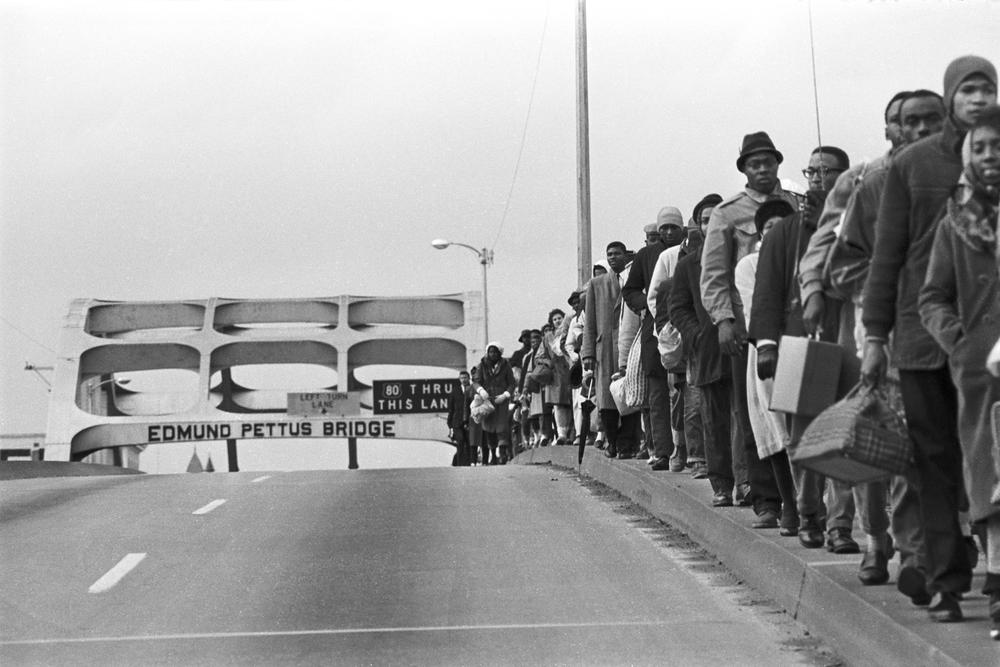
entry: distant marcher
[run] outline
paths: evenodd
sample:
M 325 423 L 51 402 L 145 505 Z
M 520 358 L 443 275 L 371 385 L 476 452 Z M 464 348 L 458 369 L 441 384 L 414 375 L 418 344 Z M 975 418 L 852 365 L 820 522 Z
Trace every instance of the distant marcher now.
M 449 397 L 449 408 L 447 420 L 451 438 L 457 448 L 456 459 L 456 466 L 470 466 L 475 455 L 471 450 L 468 429 L 468 425 L 470 418 L 469 407 L 472 397 L 472 386 L 469 372 L 463 369 L 458 376 L 459 382 L 454 387 Z
M 514 375 L 508 361 L 502 357 L 503 348 L 499 342 L 493 341 L 488 344 L 487 353 L 478 365 L 479 387 L 477 391 L 480 397 L 493 403 L 495 410 L 481 422 L 485 443 L 483 465 L 487 464 L 486 455 L 487 447 L 493 459 L 488 462 L 492 465 L 498 464 L 497 455 L 498 450 L 505 451 L 510 442 L 510 419 L 508 413 L 508 402 L 513 395 L 515 388 Z

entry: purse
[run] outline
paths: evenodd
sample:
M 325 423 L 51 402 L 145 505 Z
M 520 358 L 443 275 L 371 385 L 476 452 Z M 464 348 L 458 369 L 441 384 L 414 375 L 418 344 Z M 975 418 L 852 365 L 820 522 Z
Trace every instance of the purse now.
M 625 392 L 626 377 L 624 376 L 610 382 L 609 390 L 615 403 L 617 409 L 620 415 L 624 416 L 639 411 L 641 407 L 631 405 L 627 402 Z
M 657 335 L 657 345 L 660 356 L 661 365 L 667 370 L 672 370 L 682 365 L 685 357 L 682 338 L 680 332 L 668 320 Z
M 865 483 L 904 473 L 913 463 L 913 449 L 902 414 L 902 402 L 898 391 L 865 387 L 858 384 L 842 399 L 819 414 L 805 430 L 797 446 L 789 449 L 789 457 L 792 462 L 829 477 L 849 483 Z
M 646 402 L 648 390 L 648 379 L 642 371 L 641 354 L 641 328 L 635 338 L 629 350 L 626 368 L 624 389 L 626 402 L 631 407 L 639 408 Z

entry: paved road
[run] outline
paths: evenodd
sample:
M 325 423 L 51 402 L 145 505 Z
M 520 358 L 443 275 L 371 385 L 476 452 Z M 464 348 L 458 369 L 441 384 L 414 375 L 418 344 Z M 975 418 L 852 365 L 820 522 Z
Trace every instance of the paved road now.
M 796 665 L 799 656 L 784 649 L 780 631 L 715 591 L 573 478 L 541 467 L 510 466 L 489 468 L 391 470 L 69 478 L 6 482 L 0 485 L 0 600 L 0 661 L 5 665 L 36 664 L 581 664 Z

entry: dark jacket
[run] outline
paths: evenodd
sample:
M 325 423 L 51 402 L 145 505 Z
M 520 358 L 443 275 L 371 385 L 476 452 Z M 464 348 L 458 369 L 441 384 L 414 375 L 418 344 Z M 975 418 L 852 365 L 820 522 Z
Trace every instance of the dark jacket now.
M 651 281 L 653 272 L 660 254 L 667 247 L 661 241 L 642 248 L 637 252 L 627 279 L 622 289 L 623 298 L 626 304 L 632 311 L 642 316 L 640 331 L 642 368 L 646 375 L 666 377 L 668 372 L 661 365 L 653 325 L 653 319 L 647 305 L 646 297 Z
M 699 253 L 691 253 L 680 259 L 676 268 L 668 302 L 670 320 L 680 333 L 689 362 L 690 380 L 694 386 L 703 386 L 722 379 L 731 375 L 731 363 L 728 357 L 723 356 L 719 347 L 717 327 L 713 324 L 702 303 L 700 288 L 700 280 L 702 268 Z
M 798 275 L 799 262 L 807 250 L 810 238 L 816 229 L 803 222 L 802 214 L 796 213 L 777 222 L 764 237 L 759 254 L 748 333 L 751 341 L 770 340 L 777 343 L 782 335 L 806 336 Z M 830 299 L 824 313 L 822 340 L 836 342 L 838 333 L 839 306 L 841 302 Z
M 512 398 L 515 388 L 515 382 L 514 375 L 508 360 L 501 358 L 495 370 L 484 356 L 479 365 L 478 372 L 479 386 L 485 390 L 497 409 L 482 421 L 482 427 L 484 431 L 493 432 L 500 432 L 509 427 L 510 417 L 509 410 L 510 398 L 499 402 L 496 397 L 506 392 Z
M 892 354 L 894 366 L 904 370 L 939 369 L 946 363 L 946 355 L 921 324 L 917 301 L 926 273 L 936 228 L 952 189 L 961 174 L 960 144 L 964 136 L 949 117 L 942 132 L 920 140 L 900 151 L 890 164 L 880 203 L 873 255 L 864 291 L 862 319 L 868 335 L 886 338 L 891 330 L 895 332 Z
M 447 420 L 449 428 L 458 429 L 467 428 L 470 415 L 470 407 L 473 395 L 473 388 L 471 384 L 467 390 L 463 390 L 460 382 L 456 382 L 452 391 L 449 397 L 449 408 Z

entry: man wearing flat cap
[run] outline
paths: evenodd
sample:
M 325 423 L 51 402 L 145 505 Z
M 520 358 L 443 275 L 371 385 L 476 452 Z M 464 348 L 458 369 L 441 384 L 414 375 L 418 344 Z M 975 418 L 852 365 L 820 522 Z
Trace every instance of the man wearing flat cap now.
M 734 269 L 737 262 L 751 252 L 757 238 L 754 216 L 758 207 L 768 200 L 785 199 L 798 211 L 800 207 L 799 197 L 782 189 L 778 176 L 778 167 L 784 159 L 766 132 L 760 131 L 745 135 L 736 163 L 737 169 L 745 175 L 747 182 L 743 191 L 729 197 L 715 207 L 710 218 L 703 249 L 700 288 L 703 304 L 713 324 L 717 325 L 720 350 L 732 360 L 734 378 L 746 377 L 747 349 L 747 330 L 742 304 L 734 280 Z M 736 439 L 733 445 L 734 467 L 739 468 L 741 460 L 746 462 L 746 474 L 750 492 L 748 499 L 758 516 L 769 515 L 779 508 L 779 493 L 769 464 L 760 461 L 750 426 L 745 383 L 734 382 L 733 408 L 736 426 Z M 735 470 L 739 484 L 742 470 Z

